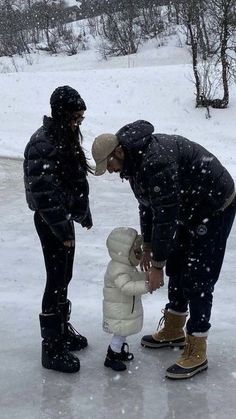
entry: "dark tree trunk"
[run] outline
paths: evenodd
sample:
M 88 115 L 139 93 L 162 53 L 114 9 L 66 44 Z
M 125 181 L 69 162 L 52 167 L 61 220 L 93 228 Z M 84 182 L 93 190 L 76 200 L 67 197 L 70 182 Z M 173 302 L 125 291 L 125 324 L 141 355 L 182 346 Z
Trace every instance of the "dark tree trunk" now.
M 200 80 L 197 67 L 198 59 L 197 45 L 197 41 L 194 36 L 192 25 L 190 23 L 186 25 L 188 26 L 187 27 L 190 38 L 191 47 L 192 53 L 192 61 L 193 71 L 195 79 L 196 93 L 196 107 L 202 106 L 201 90 L 200 85 Z

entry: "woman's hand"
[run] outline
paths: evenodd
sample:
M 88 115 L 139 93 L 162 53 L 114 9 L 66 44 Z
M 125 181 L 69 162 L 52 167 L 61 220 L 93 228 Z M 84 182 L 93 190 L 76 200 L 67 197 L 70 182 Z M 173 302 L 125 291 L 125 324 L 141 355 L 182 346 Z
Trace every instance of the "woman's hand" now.
M 148 271 L 151 267 L 151 249 L 146 249 L 148 250 L 144 250 L 142 256 L 141 255 L 140 267 L 142 271 Z

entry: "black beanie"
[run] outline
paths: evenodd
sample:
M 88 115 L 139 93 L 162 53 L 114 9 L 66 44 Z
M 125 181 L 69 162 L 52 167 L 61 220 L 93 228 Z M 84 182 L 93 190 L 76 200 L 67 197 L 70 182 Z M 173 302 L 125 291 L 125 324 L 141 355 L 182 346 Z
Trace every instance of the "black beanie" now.
M 50 101 L 52 117 L 56 119 L 67 119 L 72 113 L 77 111 L 86 110 L 86 106 L 84 101 L 76 90 L 69 86 L 62 86 L 55 89 L 51 96 Z

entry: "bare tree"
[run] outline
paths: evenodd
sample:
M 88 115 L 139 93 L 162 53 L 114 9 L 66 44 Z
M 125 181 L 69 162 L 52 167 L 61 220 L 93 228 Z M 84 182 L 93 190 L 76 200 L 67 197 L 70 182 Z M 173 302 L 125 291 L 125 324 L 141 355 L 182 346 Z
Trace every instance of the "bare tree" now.
M 119 0 L 119 2 L 114 5 L 106 1 L 104 4 L 104 12 L 101 18 L 102 30 L 102 35 L 106 42 L 102 44 L 106 50 L 105 54 L 115 56 L 132 54 L 137 52 L 141 39 L 141 32 L 137 18 L 139 17 L 137 3 L 135 0 Z
M 224 108 L 228 106 L 229 100 L 229 83 L 233 73 L 233 62 L 234 58 L 231 54 L 235 37 L 236 23 L 236 0 L 183 0 L 180 9 L 180 19 L 186 29 L 188 43 L 191 49 L 193 70 L 195 80 L 196 92 L 196 106 Z M 222 98 L 216 97 L 222 94 Z
M 217 41 L 218 47 L 216 51 L 217 61 L 221 66 L 221 75 L 223 91 L 223 97 L 220 99 L 214 99 L 211 104 L 214 107 L 220 108 L 224 108 L 228 106 L 229 100 L 229 83 L 232 77 L 233 73 L 233 62 L 235 62 L 235 55 L 234 58 L 231 54 L 234 48 L 235 37 L 236 33 L 236 0 L 210 0 L 209 4 L 209 8 L 210 14 L 212 18 L 212 28 L 217 28 Z
M 165 23 L 165 14 L 163 11 L 163 6 L 161 8 L 158 0 L 147 0 L 139 2 L 139 16 L 138 23 L 142 31 L 142 36 L 145 38 L 157 38 L 159 35 L 164 33 L 166 24 Z
M 11 56 L 15 54 L 22 54 L 30 51 L 27 43 L 27 39 L 24 32 L 23 28 L 23 24 L 21 10 L 22 3 L 14 0 L 1 0 L 0 5 L 0 55 L 6 55 Z
M 167 9 L 168 13 L 167 14 L 169 23 L 179 25 L 181 22 L 181 10 L 182 0 L 171 0 L 167 1 Z

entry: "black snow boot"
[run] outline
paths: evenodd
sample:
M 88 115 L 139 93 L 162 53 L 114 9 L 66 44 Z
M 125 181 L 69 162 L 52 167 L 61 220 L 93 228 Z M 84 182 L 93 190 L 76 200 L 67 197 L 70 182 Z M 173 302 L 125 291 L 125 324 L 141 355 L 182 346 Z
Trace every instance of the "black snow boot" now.
M 130 361 L 134 359 L 134 358 L 133 354 L 128 352 L 128 351 L 129 350 L 125 351 L 125 348 L 129 348 L 128 347 L 127 343 L 124 343 L 121 348 L 121 352 L 119 353 L 113 351 L 109 345 L 107 353 L 105 360 L 104 365 L 105 366 L 114 370 L 115 371 L 123 371 L 127 369 L 126 365 L 121 361 Z
M 83 336 L 69 323 L 71 310 L 71 305 L 72 305 L 70 300 L 68 300 L 64 303 L 59 303 L 59 308 L 62 314 L 65 324 L 64 335 L 64 339 L 67 345 L 67 347 L 69 351 L 78 351 L 87 347 L 88 343 L 87 338 Z
M 123 371 L 127 369 L 126 365 L 121 361 L 121 353 L 114 352 L 109 345 L 107 352 L 106 358 L 105 359 L 104 366 L 108 367 L 115 371 Z
M 63 336 L 63 324 L 61 320 L 61 313 L 51 313 L 49 314 L 39 314 L 41 329 L 41 333 L 43 338 L 42 345 L 42 366 L 45 368 L 68 373 L 78 372 L 80 368 L 80 362 L 77 357 L 70 353 L 64 341 Z

